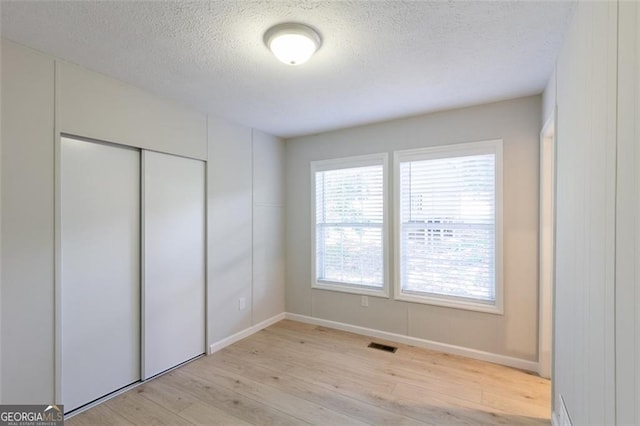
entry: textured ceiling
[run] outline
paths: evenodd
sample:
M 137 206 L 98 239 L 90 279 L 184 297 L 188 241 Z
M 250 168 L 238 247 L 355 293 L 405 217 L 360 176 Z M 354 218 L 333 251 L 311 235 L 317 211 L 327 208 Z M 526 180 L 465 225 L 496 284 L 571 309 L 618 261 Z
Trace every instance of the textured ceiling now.
M 574 4 L 566 2 L 527 2 L 325 1 L 246 1 L 199 1 L 21 1 L 0 3 L 2 36 L 124 81 L 226 119 L 284 137 L 307 134 L 410 115 L 541 93 L 553 67 Z M 297 67 L 286 66 L 275 59 L 262 42 L 263 33 L 272 25 L 287 21 L 303 22 L 319 29 L 324 45 L 307 64 Z

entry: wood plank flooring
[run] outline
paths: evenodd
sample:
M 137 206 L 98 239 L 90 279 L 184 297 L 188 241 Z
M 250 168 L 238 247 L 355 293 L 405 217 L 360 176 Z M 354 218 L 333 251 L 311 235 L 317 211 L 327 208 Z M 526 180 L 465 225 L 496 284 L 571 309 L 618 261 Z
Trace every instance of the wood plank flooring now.
M 372 340 L 399 347 L 395 354 L 367 348 L 371 338 L 341 331 L 285 320 L 211 355 L 197 360 L 64 421 L 69 425 L 292 425 L 306 424 L 327 425 L 407 425 L 550 424 L 550 382 L 532 374 L 494 364 L 380 340 Z

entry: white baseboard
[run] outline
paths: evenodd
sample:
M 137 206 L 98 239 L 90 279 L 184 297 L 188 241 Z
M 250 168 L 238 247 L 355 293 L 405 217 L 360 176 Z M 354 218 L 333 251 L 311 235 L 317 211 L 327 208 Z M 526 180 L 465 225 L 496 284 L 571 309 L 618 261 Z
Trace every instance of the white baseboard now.
M 554 408 L 555 408 L 552 414 L 552 422 L 555 421 L 555 425 L 560 426 L 572 426 L 572 422 L 570 417 L 562 394 L 557 394 L 557 402 Z
M 340 330 L 382 339 L 395 342 L 447 353 L 464 356 L 470 358 L 491 362 L 511 367 L 534 372 L 538 372 L 538 363 L 531 361 L 478 350 L 404 335 L 333 321 L 298 314 L 286 313 L 284 318 L 305 323 L 323 326 Z
M 318 325 L 363 335 L 438 351 L 490 362 L 534 372 L 538 372 L 538 363 L 531 361 L 449 344 L 432 341 L 404 335 L 318 318 L 292 313 L 281 313 L 210 345 L 208 354 L 212 354 L 273 324 L 285 318 L 309 324 Z
M 270 318 L 232 335 L 217 342 L 215 342 L 209 346 L 209 354 L 212 354 L 230 345 L 255 333 L 275 323 L 280 321 L 285 318 L 285 313 L 280 313 Z

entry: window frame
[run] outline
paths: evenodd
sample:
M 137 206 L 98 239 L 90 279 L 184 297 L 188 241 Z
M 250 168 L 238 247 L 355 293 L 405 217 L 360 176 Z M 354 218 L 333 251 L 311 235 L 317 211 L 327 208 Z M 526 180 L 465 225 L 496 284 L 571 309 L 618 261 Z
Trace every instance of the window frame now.
M 413 149 L 394 151 L 393 211 L 394 215 L 394 300 L 417 303 L 503 315 L 504 286 L 503 277 L 503 143 L 501 139 L 474 142 L 443 145 Z M 402 288 L 401 256 L 402 240 L 401 195 L 400 164 L 405 162 L 483 154 L 495 154 L 495 269 L 494 273 L 495 281 L 495 303 L 489 303 L 461 297 L 405 291 Z
M 323 160 L 311 161 L 310 165 L 311 213 L 310 217 L 311 241 L 311 277 L 312 289 L 327 290 L 362 295 L 389 298 L 389 242 L 388 231 L 389 227 L 388 214 L 388 152 L 374 154 L 354 156 Z M 316 237 L 316 172 L 363 167 L 381 165 L 383 174 L 383 202 L 382 243 L 382 262 L 383 272 L 382 276 L 383 284 L 381 288 L 370 286 L 322 280 L 317 280 Z

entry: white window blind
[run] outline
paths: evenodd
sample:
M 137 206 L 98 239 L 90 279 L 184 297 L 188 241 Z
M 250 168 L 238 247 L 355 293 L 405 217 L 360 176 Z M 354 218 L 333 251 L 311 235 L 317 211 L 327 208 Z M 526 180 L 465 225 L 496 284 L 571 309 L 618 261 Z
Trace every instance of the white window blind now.
M 428 149 L 423 156 L 412 154 L 410 160 L 399 158 L 399 212 L 400 220 L 399 251 L 401 292 L 405 294 L 422 295 L 466 300 L 477 303 L 496 304 L 496 239 L 497 233 L 496 152 L 468 154 L 455 149 L 450 152 L 440 150 L 434 156 Z
M 315 246 L 316 278 L 317 282 L 334 283 L 377 288 L 382 288 L 384 284 L 384 237 L 383 233 L 384 215 L 384 173 L 382 160 L 381 164 L 325 170 L 315 172 Z

